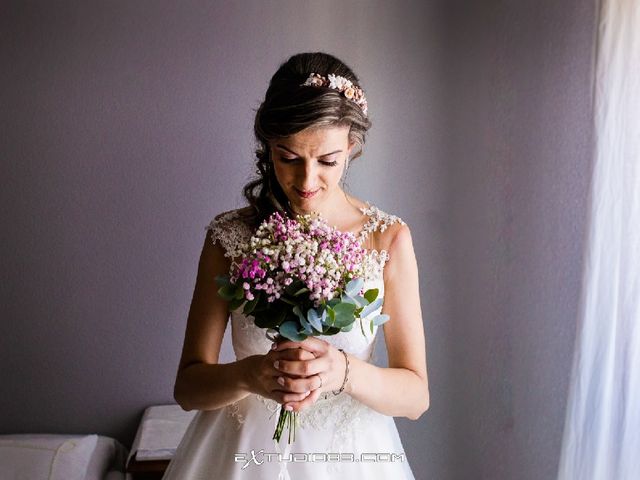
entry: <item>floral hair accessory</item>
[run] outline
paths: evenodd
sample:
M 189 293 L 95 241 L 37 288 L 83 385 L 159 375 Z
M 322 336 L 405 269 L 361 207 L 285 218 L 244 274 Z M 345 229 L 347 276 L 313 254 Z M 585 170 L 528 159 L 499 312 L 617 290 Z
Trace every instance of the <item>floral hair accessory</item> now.
M 344 77 L 332 74 L 328 74 L 328 78 L 316 73 L 311 73 L 304 83 L 300 86 L 308 86 L 325 87 L 337 90 L 341 93 L 348 99 L 353 101 L 360 106 L 366 117 L 368 108 L 366 98 L 363 91 L 360 87 L 354 85 L 351 81 Z

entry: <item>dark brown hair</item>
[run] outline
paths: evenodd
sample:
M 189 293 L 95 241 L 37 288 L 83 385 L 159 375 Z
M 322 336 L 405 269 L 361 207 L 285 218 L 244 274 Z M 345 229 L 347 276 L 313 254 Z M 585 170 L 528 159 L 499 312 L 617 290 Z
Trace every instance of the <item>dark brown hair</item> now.
M 269 141 L 290 136 L 310 127 L 333 126 L 349 126 L 349 141 L 358 144 L 361 148 L 350 158 L 353 160 L 361 155 L 366 133 L 371 126 L 371 122 L 364 114 L 360 106 L 345 97 L 338 91 L 327 87 L 301 86 L 312 72 L 327 77 L 329 73 L 347 78 L 356 86 L 363 88 L 354 72 L 343 62 L 330 54 L 319 52 L 295 54 L 281 65 L 271 79 L 264 100 L 256 111 L 254 126 L 254 131 L 257 143 L 256 156 L 257 177 L 244 186 L 243 193 L 251 208 L 245 210 L 247 221 L 256 227 L 276 210 L 293 217 L 288 201 L 275 176 L 270 156 Z

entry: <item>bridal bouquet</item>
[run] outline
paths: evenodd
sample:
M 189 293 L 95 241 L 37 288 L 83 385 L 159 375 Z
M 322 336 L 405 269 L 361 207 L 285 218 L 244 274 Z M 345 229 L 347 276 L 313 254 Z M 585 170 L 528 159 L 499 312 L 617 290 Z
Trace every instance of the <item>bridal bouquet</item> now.
M 329 226 L 319 214 L 298 215 L 295 219 L 285 218 L 276 211 L 260 225 L 248 243 L 240 246 L 241 255 L 240 260 L 232 264 L 229 275 L 216 277 L 219 295 L 228 301 L 230 310 L 242 309 L 242 313 L 253 318 L 256 326 L 267 329 L 267 337 L 274 341 L 278 336 L 300 342 L 310 336 L 331 335 L 351 330 L 358 318 L 362 333 L 366 336 L 362 320 L 381 306 L 383 301 L 376 288 L 363 292 L 366 253 L 353 233 L 340 231 Z M 294 439 L 297 413 L 282 409 L 273 438 L 279 441 L 285 423 L 289 429 L 289 444 Z M 389 315 L 379 314 L 370 319 L 370 330 L 388 320 Z

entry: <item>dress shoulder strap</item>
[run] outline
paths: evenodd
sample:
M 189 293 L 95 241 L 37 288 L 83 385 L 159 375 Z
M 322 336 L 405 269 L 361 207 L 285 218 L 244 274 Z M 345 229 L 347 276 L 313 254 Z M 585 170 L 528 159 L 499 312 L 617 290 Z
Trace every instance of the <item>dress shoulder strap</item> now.
M 242 217 L 239 213 L 239 208 L 219 214 L 205 227 L 205 231 L 210 231 L 213 244 L 220 243 L 225 251 L 225 256 L 231 258 L 240 255 L 240 249 L 242 245 L 249 241 L 253 232 L 251 228 Z
M 362 242 L 367 238 L 369 234 L 377 231 L 384 232 L 387 228 L 395 223 L 400 223 L 406 226 L 406 224 L 400 217 L 393 215 L 381 210 L 377 207 L 373 205 L 368 201 L 366 201 L 366 206 L 359 209 L 369 218 L 358 236 L 358 240 Z

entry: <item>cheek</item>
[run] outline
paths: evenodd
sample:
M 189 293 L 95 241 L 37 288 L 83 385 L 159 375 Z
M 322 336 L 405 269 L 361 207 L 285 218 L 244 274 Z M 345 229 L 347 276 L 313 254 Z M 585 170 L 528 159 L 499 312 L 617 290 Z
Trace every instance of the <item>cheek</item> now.
M 342 170 L 337 167 L 333 167 L 331 172 L 326 174 L 324 177 L 327 184 L 328 183 L 333 184 L 337 184 L 339 183 L 342 176 Z
M 277 167 L 274 167 L 274 174 L 277 180 L 282 183 L 282 182 L 290 176 L 289 173 L 285 167 L 283 170 L 283 168 L 279 166 L 275 166 Z

